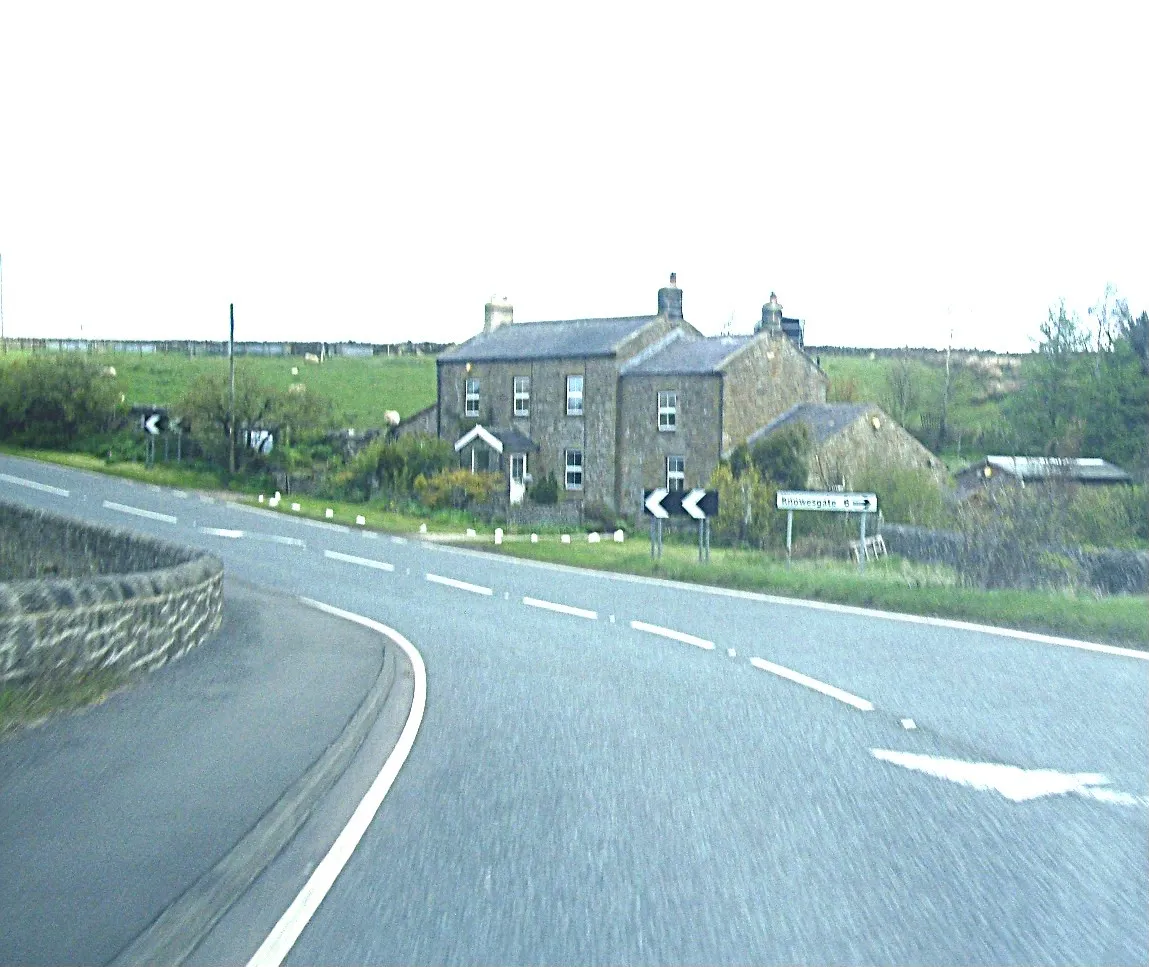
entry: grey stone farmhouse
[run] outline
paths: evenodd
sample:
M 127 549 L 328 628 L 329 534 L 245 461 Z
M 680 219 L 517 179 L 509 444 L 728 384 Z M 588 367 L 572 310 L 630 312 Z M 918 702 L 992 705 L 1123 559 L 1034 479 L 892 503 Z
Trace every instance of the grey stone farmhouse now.
M 797 320 L 785 319 L 773 294 L 753 335 L 705 337 L 682 316 L 682 292 L 672 274 L 669 285 L 658 290 L 654 315 L 515 323 L 511 306 L 493 300 L 487 305 L 483 332 L 440 355 L 437 360 L 437 406 L 412 417 L 400 431 L 425 430 L 454 443 L 465 466 L 506 472 L 513 501 L 524 487 L 554 472 L 562 500 L 602 504 L 626 514 L 639 512 L 643 490 L 661 486 L 680 490 L 705 485 L 722 457 L 778 415 L 800 402 L 824 403 L 829 379 L 801 348 L 802 326 Z

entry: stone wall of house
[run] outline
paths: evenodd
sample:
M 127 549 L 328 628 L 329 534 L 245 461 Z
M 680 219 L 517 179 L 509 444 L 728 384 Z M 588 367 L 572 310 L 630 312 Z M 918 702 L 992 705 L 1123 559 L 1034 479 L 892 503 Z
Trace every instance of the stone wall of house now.
M 764 331 L 726 364 L 722 424 L 722 454 L 727 454 L 751 434 L 796 404 L 802 402 L 825 402 L 829 380 L 812 359 L 795 346 L 788 337 Z
M 1089 551 L 1078 548 L 1019 548 L 998 543 L 990 533 L 973 539 L 959 533 L 883 523 L 880 530 L 889 551 L 915 561 L 954 567 L 969 583 L 991 588 L 1018 588 L 1061 587 L 1074 583 L 1107 594 L 1144 594 L 1149 592 L 1149 551 L 1105 550 Z
M 828 489 L 845 484 L 846 489 L 852 489 L 865 467 L 875 465 L 887 468 L 928 470 L 940 486 L 946 481 L 946 471 L 941 461 L 878 407 L 874 406 L 844 429 L 812 448 L 808 486 L 812 489 Z M 873 419 L 878 419 L 879 426 L 875 429 Z
M 618 455 L 619 471 L 618 510 L 629 516 L 642 515 L 642 491 L 667 485 L 667 456 L 684 456 L 685 488 L 706 486 L 720 458 L 719 433 L 721 394 L 721 377 L 717 374 L 690 375 L 626 375 L 620 380 L 619 433 Z M 657 397 L 660 391 L 677 391 L 676 427 L 672 432 L 659 429 Z
M 75 676 L 100 669 L 129 674 L 151 670 L 197 646 L 219 626 L 222 610 L 222 563 L 214 556 L 125 531 L 88 523 L 0 502 L 0 652 L 0 682 L 25 684 Z

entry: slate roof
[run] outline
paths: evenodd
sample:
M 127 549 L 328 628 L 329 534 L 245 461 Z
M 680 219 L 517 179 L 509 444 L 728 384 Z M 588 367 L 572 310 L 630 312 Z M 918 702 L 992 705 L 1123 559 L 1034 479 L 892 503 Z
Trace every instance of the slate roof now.
M 621 375 L 658 375 L 703 374 L 720 372 L 721 364 L 733 354 L 748 344 L 753 336 L 744 335 L 701 338 L 682 337 L 667 340 L 649 355 L 641 354 L 628 362 L 620 369 Z
M 810 429 L 813 441 L 819 444 L 840 432 L 860 418 L 867 415 L 877 407 L 872 404 L 838 403 L 801 403 L 794 406 L 749 436 L 747 442 L 751 444 L 785 426 L 800 422 L 805 423 Z
M 522 432 L 514 428 L 504 429 L 495 428 L 490 430 L 491 434 L 503 443 L 505 453 L 521 453 L 538 451 L 541 447 Z
M 1056 458 L 990 455 L 986 457 L 984 463 L 1001 472 L 1006 473 L 1023 480 L 1038 480 L 1057 477 L 1085 482 L 1131 482 L 1132 478 L 1126 471 L 1100 458 Z
M 609 318 L 534 322 L 512 322 L 501 326 L 488 333 L 481 333 L 461 344 L 440 354 L 438 360 L 454 362 L 485 362 L 611 356 L 619 343 L 654 320 L 656 315 Z

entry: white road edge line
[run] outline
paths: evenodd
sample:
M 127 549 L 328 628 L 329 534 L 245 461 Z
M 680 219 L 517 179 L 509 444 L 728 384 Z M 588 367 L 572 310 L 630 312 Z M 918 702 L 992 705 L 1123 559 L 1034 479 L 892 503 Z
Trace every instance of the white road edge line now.
M 257 541 L 266 541 L 284 545 L 300 547 L 307 547 L 306 543 L 302 539 L 272 534 L 265 534 L 253 532 L 248 532 L 246 536 Z
M 388 563 L 329 550 L 324 550 L 324 556 L 331 559 L 390 572 L 394 571 L 394 566 Z
M 803 674 L 756 657 L 752 657 L 749 662 L 755 667 L 783 678 L 805 686 L 863 711 L 873 711 L 874 705 L 868 701 L 836 687 L 819 681 Z
M 149 519 L 175 524 L 179 520 L 174 516 L 104 500 L 102 504 L 104 508 Z
M 715 644 L 711 641 L 694 636 L 686 633 L 636 620 L 632 620 L 630 624 L 633 629 L 657 635 L 692 645 L 705 650 L 715 650 Z
M 529 597 L 523 597 L 521 602 L 525 605 L 597 621 L 598 615 L 595 611 Z
M 3 473 L 0 473 L 0 481 L 11 483 L 31 489 L 53 494 L 59 496 L 66 497 L 70 496 L 70 491 L 65 489 L 42 483 L 24 478 L 18 477 Z
M 883 619 L 891 621 L 968 631 L 1005 638 L 1071 648 L 1079 650 L 1125 657 L 1149 662 L 1149 651 L 1140 650 L 991 625 L 848 605 L 770 595 L 757 592 L 695 584 L 667 579 L 598 570 L 554 563 L 502 556 L 499 561 L 512 565 L 613 581 L 668 588 L 692 594 L 704 594 L 799 608 Z M 427 545 L 443 553 L 477 558 L 490 559 L 489 553 L 442 545 Z
M 248 967 L 279 967 L 321 904 L 353 853 L 376 814 L 410 752 L 423 719 L 426 704 L 427 684 L 425 665 L 419 651 L 398 631 L 370 619 L 302 596 L 299 601 L 309 606 L 370 628 L 388 637 L 404 652 L 411 664 L 414 677 L 414 694 L 411 709 L 397 743 L 349 821 L 296 897 L 248 963 Z
M 198 530 L 202 533 L 227 538 L 238 539 L 244 537 L 244 531 L 240 530 L 226 529 L 207 527 L 199 527 Z
M 430 573 L 425 573 L 425 577 L 427 581 L 482 595 L 490 596 L 494 593 L 491 588 L 477 585 L 462 581 Z

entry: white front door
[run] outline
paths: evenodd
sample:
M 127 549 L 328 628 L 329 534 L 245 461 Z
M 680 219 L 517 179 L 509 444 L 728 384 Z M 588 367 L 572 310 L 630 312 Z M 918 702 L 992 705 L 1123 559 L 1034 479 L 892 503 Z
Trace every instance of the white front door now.
M 509 498 L 511 504 L 516 505 L 521 503 L 525 494 L 526 454 L 518 453 L 510 455 L 510 471 Z

